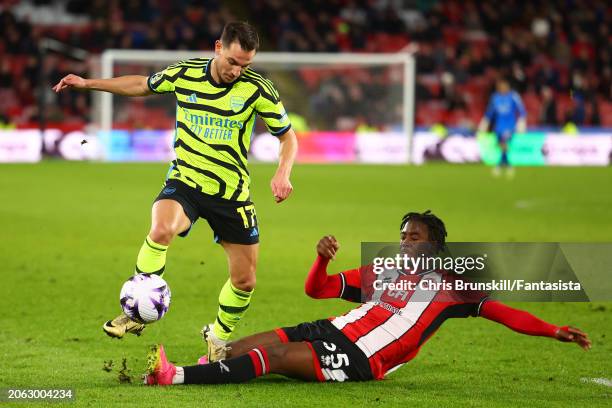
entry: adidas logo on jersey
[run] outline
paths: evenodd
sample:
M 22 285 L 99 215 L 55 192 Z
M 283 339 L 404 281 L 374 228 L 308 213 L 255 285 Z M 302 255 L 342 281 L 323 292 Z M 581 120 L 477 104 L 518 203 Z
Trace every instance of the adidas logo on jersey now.
M 197 98 L 195 94 L 196 93 L 192 93 L 188 98 L 188 101 L 191 103 L 195 103 L 197 102 Z

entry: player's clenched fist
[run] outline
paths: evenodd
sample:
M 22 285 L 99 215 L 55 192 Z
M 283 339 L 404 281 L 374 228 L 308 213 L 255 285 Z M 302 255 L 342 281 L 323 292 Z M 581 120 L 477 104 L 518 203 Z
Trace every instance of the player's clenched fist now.
M 86 88 L 86 80 L 79 76 L 73 74 L 69 74 L 60 80 L 58 84 L 57 84 L 52 88 L 55 92 L 59 92 L 64 89 L 70 87 L 78 89 L 82 89 Z
M 329 259 L 334 259 L 336 253 L 339 249 L 339 244 L 335 237 L 331 235 L 327 235 L 320 239 L 317 245 L 317 249 L 318 255 L 324 258 Z
M 287 199 L 293 190 L 293 187 L 287 176 L 277 175 L 276 174 L 272 179 L 270 183 L 274 198 L 277 204 Z

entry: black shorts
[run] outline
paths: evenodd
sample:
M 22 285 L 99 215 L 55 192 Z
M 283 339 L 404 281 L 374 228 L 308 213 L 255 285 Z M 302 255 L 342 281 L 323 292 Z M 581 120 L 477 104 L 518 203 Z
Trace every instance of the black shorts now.
M 169 179 L 160 193 L 155 200 L 170 199 L 179 203 L 190 220 L 192 225 L 200 218 L 206 219 L 214 233 L 214 240 L 218 243 L 222 241 L 232 243 L 252 245 L 259 242 L 259 233 L 254 204 L 250 201 L 234 201 L 215 197 L 203 193 L 178 180 Z M 185 237 L 191 229 L 191 225 L 187 230 L 183 231 L 178 235 Z
M 277 333 L 283 342 L 307 342 L 311 348 L 317 369 L 316 375 L 319 381 L 365 381 L 373 379 L 369 363 L 365 354 L 328 320 L 324 319 L 312 322 L 299 324 L 295 326 L 276 329 Z

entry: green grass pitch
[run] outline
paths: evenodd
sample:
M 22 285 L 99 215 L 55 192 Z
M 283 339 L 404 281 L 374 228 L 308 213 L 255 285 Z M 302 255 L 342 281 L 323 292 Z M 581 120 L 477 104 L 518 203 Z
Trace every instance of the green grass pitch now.
M 162 164 L 103 164 L 48 161 L 37 165 L 0 165 L 0 242 L 2 311 L 0 315 L 0 387 L 73 387 L 76 391 L 76 406 L 213 406 L 218 407 L 267 406 L 611 406 L 612 388 L 583 382 L 581 378 L 612 378 L 612 304 L 518 304 L 550 322 L 575 325 L 589 333 L 595 343 L 588 354 L 574 345 L 520 335 L 494 323 L 476 318 L 447 321 L 414 360 L 381 382 L 334 384 L 303 383 L 274 376 L 239 385 L 150 388 L 139 385 L 148 345 L 163 342 L 171 360 L 183 364 L 194 363 L 204 349 L 198 330 L 215 316 L 218 292 L 227 276 L 225 258 L 205 222 L 199 221 L 187 239 L 177 239 L 169 250 L 166 276 L 174 296 L 169 314 L 138 338 L 130 336 L 121 341 L 108 339 L 101 330 L 102 322 L 119 312 L 118 295 L 122 282 L 132 273 L 136 255 L 149 226 L 151 202 L 160 189 L 166 167 Z M 360 241 L 393 241 L 398 239 L 398 222 L 405 211 L 431 209 L 447 222 L 450 241 L 533 241 L 612 242 L 612 170 L 608 168 L 518 168 L 515 180 L 494 179 L 484 166 L 427 165 L 422 167 L 297 165 L 292 179 L 295 191 L 289 202 L 274 205 L 268 185 L 275 167 L 268 165 L 252 165 L 253 198 L 256 203 L 262 238 L 257 287 L 252 306 L 239 328 L 237 336 L 342 313 L 352 306 L 339 300 L 316 301 L 303 295 L 304 278 L 315 255 L 314 245 L 322 234 L 335 234 L 342 248 L 329 270 L 335 272 L 359 264 Z M 131 384 L 119 384 L 117 370 L 124 357 L 135 381 Z M 110 373 L 103 370 L 104 361 L 113 360 L 115 368 Z

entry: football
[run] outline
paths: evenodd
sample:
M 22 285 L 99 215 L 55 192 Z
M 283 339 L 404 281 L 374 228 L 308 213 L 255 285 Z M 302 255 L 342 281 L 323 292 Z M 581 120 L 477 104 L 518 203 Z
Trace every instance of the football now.
M 162 318 L 168 310 L 170 304 L 171 294 L 170 288 L 165 280 L 159 276 L 154 274 L 138 274 L 129 278 L 124 284 L 120 293 L 120 303 L 123 310 L 131 319 L 140 323 L 152 323 Z

